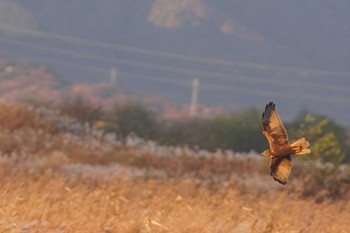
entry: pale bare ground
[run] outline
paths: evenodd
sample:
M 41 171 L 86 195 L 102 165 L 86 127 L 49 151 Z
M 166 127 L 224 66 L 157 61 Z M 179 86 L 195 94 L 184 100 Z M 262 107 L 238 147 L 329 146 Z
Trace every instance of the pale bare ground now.
M 119 179 L 105 179 L 80 176 L 73 179 L 57 174 L 50 169 L 38 175 L 30 176 L 26 173 L 17 172 L 9 174 L 2 173 L 0 195 L 0 232 L 127 232 L 131 233 L 140 232 L 232 232 L 236 233 L 273 232 L 318 232 L 343 233 L 350 232 L 350 204 L 348 200 L 327 201 L 317 204 L 312 198 L 302 199 L 288 193 L 286 188 L 267 194 L 262 193 L 258 194 L 243 193 L 231 185 L 211 188 L 192 178 L 176 180 L 168 178 L 164 179 L 144 179 L 131 177 L 127 174 L 121 175 Z

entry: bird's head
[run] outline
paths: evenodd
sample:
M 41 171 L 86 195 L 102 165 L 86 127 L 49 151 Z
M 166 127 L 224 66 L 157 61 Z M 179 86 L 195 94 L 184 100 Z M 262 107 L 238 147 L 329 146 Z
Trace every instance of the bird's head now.
M 266 150 L 261 153 L 262 156 L 271 157 L 269 150 Z

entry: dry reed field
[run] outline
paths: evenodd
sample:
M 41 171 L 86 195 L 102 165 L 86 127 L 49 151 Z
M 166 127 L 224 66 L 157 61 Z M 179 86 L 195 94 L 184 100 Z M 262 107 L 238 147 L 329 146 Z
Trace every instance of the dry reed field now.
M 290 196 L 283 191 L 279 191 L 270 195 L 256 195 L 244 194 L 232 187 L 222 187 L 212 190 L 191 179 L 177 180 L 134 179 L 127 177 L 111 180 L 81 178 L 73 180 L 60 176 L 54 175 L 50 172 L 46 172 L 35 178 L 22 174 L 10 174 L 2 177 L 0 199 L 1 215 L 0 228 L 2 232 L 151 232 L 289 232 L 349 232 L 350 206 L 349 201 L 342 200 L 325 202 L 318 204 L 311 199 L 300 199 Z
M 117 140 L 113 135 L 104 135 L 59 114 L 45 109 L 33 109 L 18 105 L 13 106 L 1 105 L 0 113 L 0 232 L 123 232 L 127 233 L 160 232 L 231 232 L 235 233 L 288 232 L 295 233 L 318 232 L 343 233 L 350 232 L 350 203 L 348 195 L 343 195 L 335 199 L 327 198 L 319 198 L 322 193 L 306 197 L 301 194 L 306 182 L 297 163 L 289 185 L 283 186 L 273 181 L 268 172 L 268 162 L 255 153 L 241 154 L 225 152 L 210 153 L 186 149 L 158 147 L 151 143 L 134 144 Z

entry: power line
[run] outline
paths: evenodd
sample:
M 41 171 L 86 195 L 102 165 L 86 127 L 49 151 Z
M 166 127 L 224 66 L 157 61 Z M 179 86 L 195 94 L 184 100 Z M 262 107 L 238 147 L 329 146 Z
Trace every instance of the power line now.
M 68 62 L 51 59 L 42 58 L 31 55 L 29 59 L 35 62 L 43 62 L 47 63 L 60 65 L 67 66 L 83 70 L 90 71 L 101 74 L 108 75 L 110 74 L 110 68 L 102 68 L 94 66 L 90 66 L 78 65 L 71 62 Z M 190 87 L 190 82 L 186 81 L 178 80 L 170 78 L 164 77 L 151 76 L 147 75 L 134 74 L 127 72 L 122 71 L 124 72 L 118 72 L 118 76 L 120 77 L 124 77 L 128 78 L 129 77 L 139 79 L 143 79 L 158 82 L 162 82 L 170 84 L 174 84 L 176 85 Z M 12 52 L 6 52 L 2 50 L 0 54 L 5 54 L 9 56 L 21 56 L 23 55 L 18 53 Z
M 81 70 L 85 70 L 91 72 L 93 72 L 101 74 L 109 74 L 110 71 L 107 69 L 94 66 L 87 66 L 75 64 L 71 62 L 68 62 L 57 60 L 45 58 L 41 58 L 37 56 L 31 55 L 27 57 L 28 60 L 28 57 L 31 61 L 43 63 L 48 64 L 54 64 L 59 65 L 66 66 L 79 69 Z M 9 52 L 2 50 L 0 53 L 8 56 L 23 56 L 23 54 L 14 52 L 13 51 Z
M 102 68 L 94 66 L 90 66 L 78 65 L 71 62 L 67 62 L 51 59 L 42 58 L 31 55 L 30 58 L 33 61 L 38 62 L 42 62 L 60 65 L 67 66 L 83 70 L 90 71 L 101 74 L 108 75 L 110 74 L 110 68 Z M 118 72 L 118 76 L 120 77 L 124 77 L 128 78 L 129 77 L 139 79 L 143 79 L 158 82 L 160 82 L 182 86 L 191 87 L 190 82 L 173 79 L 172 78 L 152 76 L 146 75 L 134 74 L 126 72 Z M 20 56 L 23 55 L 18 53 L 12 52 L 8 52 L 0 51 L 0 54 L 5 54 L 9 56 Z
M 136 53 L 160 57 L 165 58 L 169 58 L 181 60 L 185 61 L 200 62 L 208 64 L 216 65 L 229 66 L 237 66 L 250 69 L 263 70 L 267 70 L 276 72 L 287 71 L 305 73 L 315 75 L 349 76 L 350 76 L 350 72 L 343 72 L 329 71 L 320 69 L 306 68 L 299 68 L 295 67 L 271 64 L 264 64 L 251 62 L 241 61 L 226 60 L 217 58 L 213 58 L 182 54 L 149 49 L 134 46 L 130 46 L 118 44 L 114 44 L 69 36 L 54 33 L 50 33 L 37 30 L 16 27 L 6 24 L 0 24 L 0 29 L 16 33 L 24 34 L 29 36 L 44 37 L 42 38 L 53 39 L 73 43 L 80 44 L 78 45 L 85 44 L 91 46 L 99 47 Z
M 230 61 L 221 59 L 192 56 L 174 53 L 165 52 L 117 44 L 109 44 L 101 42 L 71 37 L 62 35 L 31 30 L 24 32 L 25 29 L 20 29 L 23 34 L 43 37 L 49 39 L 54 39 L 69 42 L 73 42 L 80 45 L 82 44 L 112 49 L 120 51 L 124 51 L 158 57 L 176 59 L 185 61 L 200 62 L 213 65 L 232 66 L 237 66 L 255 70 L 266 70 L 276 72 L 283 72 L 290 71 L 297 72 L 301 74 L 306 73 L 306 75 L 318 75 L 343 76 L 350 77 L 350 72 L 336 72 L 318 69 L 298 68 L 293 67 L 264 64 L 236 61 Z M 85 58 L 99 61 L 103 61 L 111 64 L 114 63 L 136 67 L 159 70 L 180 74 L 188 75 L 193 77 L 206 76 L 212 78 L 218 78 L 230 80 L 243 80 L 246 82 L 258 82 L 268 84 L 272 84 L 276 86 L 289 85 L 294 88 L 296 86 L 323 89 L 326 91 L 348 91 L 347 87 L 341 87 L 330 84 L 326 86 L 319 83 L 308 83 L 304 82 L 300 84 L 276 79 L 274 80 L 232 74 L 232 75 L 224 73 L 189 69 L 185 69 L 160 65 L 144 62 L 129 61 L 124 59 L 109 58 L 51 47 L 34 45 L 26 42 L 21 42 L 17 40 L 18 44 L 31 48 L 39 49 L 67 55 L 80 58 Z M 217 92 L 228 91 L 236 93 L 250 93 L 255 95 L 267 97 L 276 96 L 282 98 L 295 99 L 295 98 L 312 100 L 316 102 L 335 103 L 343 103 L 348 105 L 348 99 L 338 95 L 325 97 L 312 94 L 308 92 L 302 93 L 298 92 L 296 93 L 276 91 L 270 92 L 266 92 L 257 88 L 246 88 L 230 87 L 222 85 L 209 85 L 204 83 L 201 88 Z M 73 63 L 69 66 L 91 71 L 109 73 L 109 69 L 105 69 L 91 66 L 81 66 Z M 162 82 L 188 86 L 185 82 L 170 79 Z M 162 78 L 147 77 L 143 76 L 143 78 L 159 82 Z M 8 43 L 14 43 L 13 40 L 6 39 Z M 49 63 L 58 63 L 51 61 L 45 61 Z M 61 63 L 61 65 L 69 65 Z M 0 23 L 0 28 L 3 28 Z
M 0 37 L 0 41 L 3 41 L 9 43 L 21 45 L 30 48 L 53 52 L 71 56 L 73 57 L 89 59 L 105 62 L 112 63 L 117 63 L 125 65 L 130 65 L 135 67 L 151 69 L 176 73 L 194 76 L 207 76 L 212 78 L 216 78 L 227 79 L 232 81 L 233 78 L 242 80 L 247 81 L 248 78 L 253 79 L 257 82 L 263 82 L 265 83 L 269 81 L 263 79 L 245 76 L 245 77 L 232 74 L 231 75 L 224 73 L 207 71 L 203 71 L 190 69 L 178 68 L 171 66 L 159 65 L 151 63 L 141 62 L 115 58 L 109 58 L 102 56 L 93 55 L 85 53 L 77 52 L 69 50 L 41 45 L 37 45 L 32 43 L 11 39 Z M 282 81 L 279 80 L 274 80 L 274 83 Z
M 106 62 L 112 64 L 118 63 L 119 64 L 137 67 L 142 68 L 151 69 L 175 73 L 184 75 L 188 75 L 192 78 L 193 76 L 197 77 L 204 76 L 211 78 L 217 78 L 224 79 L 232 81 L 236 81 L 240 80 L 246 82 L 256 83 L 259 82 L 263 84 L 284 85 L 290 86 L 291 84 L 287 82 L 282 80 L 276 79 L 273 80 L 262 77 L 258 78 L 250 76 L 244 76 L 233 74 L 229 74 L 218 72 L 206 71 L 189 69 L 179 68 L 171 66 L 160 65 L 151 63 L 134 61 L 127 60 L 123 59 L 107 57 L 72 51 L 65 49 L 40 45 L 13 39 L 11 40 L 0 36 L 0 41 L 16 44 L 29 48 L 38 49 L 66 55 L 79 58 L 95 60 L 96 61 Z M 310 83 L 302 82 L 304 83 L 294 82 L 292 85 L 297 86 L 304 88 L 308 87 L 313 88 L 317 88 L 336 91 L 347 91 L 349 88 L 330 85 L 325 86 L 318 83 Z
M 40 49 L 54 52 L 81 58 L 88 58 L 102 61 L 110 63 L 119 63 L 146 68 L 157 69 L 165 71 L 179 73 L 194 76 L 202 76 L 217 77 L 231 80 L 234 78 L 250 82 L 254 81 L 254 82 L 258 81 L 262 83 L 271 83 L 275 85 L 278 83 L 284 85 L 289 85 L 287 82 L 279 80 L 267 80 L 260 78 L 259 79 L 252 77 L 243 77 L 230 75 L 223 73 L 177 68 L 169 66 L 158 65 L 150 63 L 139 62 L 124 60 L 123 59 L 109 58 L 76 52 L 64 49 L 43 46 L 21 41 L 5 39 L 0 37 L 0 40 L 7 42 L 18 44 L 31 48 Z M 209 86 L 205 83 L 203 88 L 208 88 L 214 90 L 235 90 L 239 92 L 243 91 L 246 93 L 257 94 L 261 96 L 267 96 L 265 91 L 261 91 L 255 88 L 236 88 L 224 86 Z M 45 59 L 45 62 L 52 63 L 60 63 L 60 64 L 78 68 L 106 74 L 109 73 L 109 69 L 103 69 L 90 66 L 88 67 L 60 61 L 52 61 Z M 294 87 L 296 85 L 303 87 L 322 88 L 328 91 L 331 89 L 338 91 L 342 90 L 347 92 L 348 88 L 335 86 L 326 86 L 315 83 L 309 84 L 304 82 L 302 83 L 293 83 Z M 178 80 L 169 79 L 143 76 L 139 76 L 137 77 L 156 81 L 189 86 L 185 83 Z M 286 97 L 286 92 L 276 92 L 275 90 L 273 94 L 282 97 Z M 337 97 L 327 97 L 328 100 L 339 100 L 339 98 L 344 102 L 346 98 Z M 289 98 L 302 97 L 294 94 L 289 96 Z M 314 100 L 319 100 L 319 97 L 315 97 Z
M 317 101 L 325 99 L 320 96 L 312 95 L 308 94 L 306 95 L 294 94 L 296 93 L 290 94 L 276 90 L 271 93 L 255 88 L 246 88 L 230 86 L 230 87 L 222 85 L 209 85 L 204 83 L 202 86 L 205 89 L 218 92 L 226 91 L 242 93 L 249 93 L 253 95 L 266 96 L 277 96 L 281 98 L 305 98 L 312 99 Z M 125 76 L 150 80 L 158 82 L 164 82 L 170 84 L 174 84 L 184 86 L 190 86 L 189 82 L 182 81 L 174 79 L 164 77 L 160 77 L 141 75 L 132 74 L 125 72 L 121 72 L 120 76 Z M 47 63 L 54 63 L 77 68 L 95 72 L 102 73 L 105 75 L 109 74 L 110 68 L 105 69 L 92 66 L 84 66 L 78 65 L 71 63 L 54 60 L 44 59 L 39 59 L 44 61 Z M 330 89 L 337 90 L 341 90 L 346 91 L 349 89 L 344 87 L 330 86 L 326 86 L 315 83 L 316 84 L 309 84 L 305 83 L 299 84 L 302 87 L 325 88 L 328 92 Z M 37 45 L 29 44 L 26 42 L 22 42 L 26 45 L 36 48 L 49 49 L 55 51 L 57 50 L 69 54 L 73 54 L 80 57 L 85 57 L 85 54 L 83 54 L 66 50 L 48 47 L 44 47 Z M 327 100 L 346 102 L 348 100 L 345 98 L 328 96 Z M 198 75 L 198 71 L 184 69 L 186 70 L 179 69 L 184 72 L 190 71 L 190 74 L 194 74 Z M 264 83 L 270 83 L 265 80 L 260 80 Z M 97 56 L 102 59 L 102 58 L 106 59 L 108 58 Z M 218 75 L 218 74 L 214 72 L 211 73 Z M 283 84 L 287 84 L 284 81 Z M 0 40 L 2 40 L 0 36 Z M 273 84 L 276 85 L 276 83 Z
M 264 97 L 270 97 L 272 96 L 281 98 L 294 99 L 296 98 L 303 99 L 307 98 L 315 101 L 330 102 L 337 102 L 348 103 L 348 99 L 339 96 L 337 97 L 329 96 L 326 98 L 316 95 L 312 94 L 308 94 L 302 95 L 293 93 L 289 93 L 278 91 L 268 92 L 260 89 L 254 88 L 246 88 L 231 86 L 207 84 L 201 84 L 202 89 L 220 93 L 224 92 L 237 93 L 242 93 L 261 96 Z M 129 77 L 139 79 L 143 79 L 158 82 L 163 82 L 168 84 L 186 87 L 190 87 L 191 85 L 189 81 L 182 81 L 174 79 L 163 77 L 150 76 L 144 75 L 134 74 L 126 72 L 120 72 L 119 74 L 121 78 L 125 77 Z M 109 68 L 101 68 L 93 66 L 84 66 L 66 62 L 49 59 L 37 58 L 33 60 L 40 61 L 45 61 L 45 63 L 57 64 L 95 72 L 107 75 L 109 74 L 110 70 Z M 2 55 L 7 52 L 1 51 Z M 146 91 L 141 93 L 147 93 Z M 12 53 L 6 53 L 9 54 L 14 54 Z M 140 91 L 137 92 L 140 93 Z
M 203 84 L 202 87 L 204 89 L 210 90 L 218 92 L 227 91 L 229 91 L 233 93 L 241 93 L 261 96 L 264 97 L 275 97 L 291 99 L 306 99 L 315 101 L 320 102 L 328 102 L 330 103 L 335 102 L 339 103 L 340 102 L 347 104 L 349 103 L 349 99 L 344 97 L 339 96 L 333 97 L 335 96 L 328 96 L 326 97 L 313 94 L 309 93 L 298 93 L 292 92 L 294 93 L 282 92 L 277 90 L 271 91 L 267 91 L 259 89 L 253 88 L 230 87 L 222 85 L 211 85 Z
M 174 84 L 180 86 L 189 87 L 191 86 L 189 81 L 185 81 L 170 79 L 172 78 L 162 77 L 151 76 L 145 75 L 133 74 L 126 72 L 120 72 L 121 79 L 123 77 L 130 77 L 134 78 L 141 79 L 149 80 L 157 82 L 162 82 L 170 84 Z
M 272 92 L 267 91 L 255 88 L 244 88 L 232 86 L 219 85 L 207 84 L 201 84 L 201 89 L 222 93 L 223 92 L 238 93 L 242 93 L 261 96 L 264 97 L 271 97 L 271 96 L 283 98 L 293 99 L 297 98 L 302 99 L 308 98 L 317 101 L 328 102 L 332 102 L 336 101 L 339 102 L 348 103 L 348 98 L 339 97 L 327 96 L 327 98 L 317 95 L 308 93 L 304 94 L 296 93 L 288 93 L 276 90 Z M 144 79 L 159 82 L 166 82 L 164 83 L 179 85 L 189 87 L 191 86 L 190 82 L 186 81 L 179 81 L 167 78 L 162 77 L 162 78 L 158 77 L 132 74 L 125 72 L 121 72 L 121 77 L 131 77 Z

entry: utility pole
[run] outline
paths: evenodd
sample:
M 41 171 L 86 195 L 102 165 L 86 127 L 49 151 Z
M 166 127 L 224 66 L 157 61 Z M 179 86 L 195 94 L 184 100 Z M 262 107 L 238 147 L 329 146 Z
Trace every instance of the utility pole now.
M 114 67 L 112 67 L 110 73 L 110 83 L 112 87 L 116 88 L 117 86 L 117 69 Z
M 192 94 L 191 99 L 190 112 L 190 116 L 192 117 L 196 116 L 197 112 L 198 97 L 199 87 L 199 80 L 196 78 L 192 80 Z

